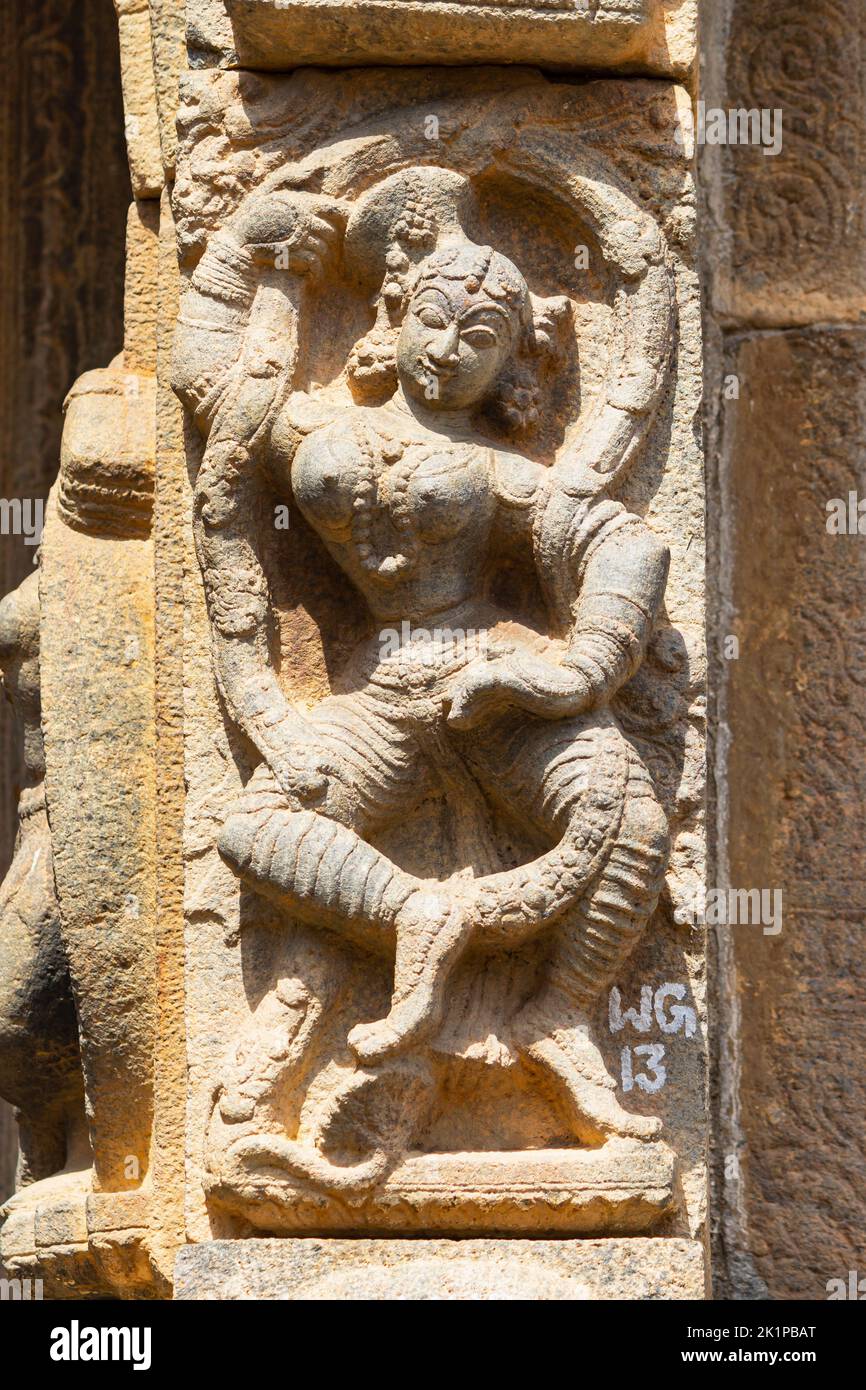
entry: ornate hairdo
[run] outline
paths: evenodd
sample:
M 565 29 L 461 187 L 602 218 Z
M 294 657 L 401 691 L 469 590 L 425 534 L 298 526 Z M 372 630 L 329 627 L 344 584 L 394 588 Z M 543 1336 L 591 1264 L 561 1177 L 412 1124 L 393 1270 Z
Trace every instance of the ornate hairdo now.
M 411 284 L 410 297 L 437 280 L 462 281 L 468 293 L 484 295 L 494 301 L 504 301 L 509 309 L 518 319 L 521 329 L 527 328 L 531 322 L 530 295 L 525 280 L 511 261 L 488 246 L 479 246 L 467 241 L 449 244 L 428 256 L 418 269 Z

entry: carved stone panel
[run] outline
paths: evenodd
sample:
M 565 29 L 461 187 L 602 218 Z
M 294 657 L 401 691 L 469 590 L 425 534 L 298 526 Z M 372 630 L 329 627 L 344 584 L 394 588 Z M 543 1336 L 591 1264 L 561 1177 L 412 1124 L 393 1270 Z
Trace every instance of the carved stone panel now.
M 186 0 L 188 37 L 193 66 L 215 65 L 253 69 L 285 70 L 308 64 L 345 67 L 366 64 L 470 64 L 532 62 L 551 68 L 610 68 L 682 76 L 688 72 L 694 56 L 697 13 L 696 0 Z
M 859 323 L 866 304 L 866 186 L 862 172 L 866 158 L 866 9 L 859 0 L 818 0 L 806 10 L 799 0 L 731 0 L 727 5 L 707 6 L 701 93 L 707 113 L 720 107 L 738 113 L 769 113 L 777 132 L 773 145 L 707 143 L 700 156 L 712 214 L 706 225 L 707 286 L 717 321 L 731 327 L 794 328 L 810 322 Z
M 859 1063 L 866 970 L 860 946 L 866 909 L 861 832 L 866 814 L 866 772 L 862 758 L 836 753 L 859 746 L 866 720 L 863 674 L 864 621 L 858 596 L 866 578 L 861 536 L 823 522 L 833 506 L 846 506 L 863 473 L 862 385 L 866 371 L 866 329 L 840 326 L 734 339 L 723 364 L 741 382 L 740 399 L 725 403 L 721 444 L 727 508 L 737 499 L 744 520 L 766 495 L 769 468 L 776 525 L 758 550 L 743 524 L 733 539 L 732 592 L 738 639 L 750 660 L 729 663 L 726 715 L 738 735 L 728 749 L 722 771 L 729 786 L 727 849 L 731 883 L 772 882 L 784 902 L 784 926 L 779 934 L 736 932 L 729 948 L 740 1016 L 738 1105 L 719 1127 L 720 1149 L 739 1158 L 727 1169 L 724 1237 L 736 1289 L 721 1296 L 820 1300 L 826 1296 L 828 1271 L 855 1269 L 861 1257 L 866 1160 L 866 1081 Z M 809 1194 L 792 1218 L 788 1196 L 793 1191 Z M 761 786 L 760 807 L 748 788 Z M 759 438 L 751 422 L 764 422 Z
M 699 300 L 691 261 L 693 198 L 678 122 L 687 97 L 672 85 L 644 82 L 568 83 L 518 69 L 377 70 L 270 77 L 209 70 L 183 78 L 174 213 L 184 280 L 172 374 L 190 423 L 183 482 L 190 511 L 185 627 L 187 1230 L 193 1242 L 257 1232 L 698 1234 L 705 1179 L 703 941 L 678 909 L 695 900 L 703 874 L 703 502 L 701 452 L 694 428 L 700 388 Z

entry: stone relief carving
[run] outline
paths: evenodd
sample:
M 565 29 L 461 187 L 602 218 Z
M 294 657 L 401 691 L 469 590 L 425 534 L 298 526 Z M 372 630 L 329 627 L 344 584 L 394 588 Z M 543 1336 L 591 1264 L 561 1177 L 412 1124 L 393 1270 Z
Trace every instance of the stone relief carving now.
M 25 1185 L 0 1213 L 0 1262 L 13 1275 L 46 1277 L 49 1294 L 158 1296 L 215 1287 L 219 1296 L 430 1289 L 520 1290 L 522 1262 L 539 1297 L 677 1296 L 703 1289 L 702 940 L 674 915 L 701 880 L 703 501 L 697 419 L 700 349 L 688 154 L 675 132 L 689 96 L 666 81 L 570 79 L 560 69 L 686 73 L 692 58 L 694 3 L 455 0 L 117 0 L 131 173 L 124 351 L 106 370 L 83 376 L 68 398 L 59 475 L 48 507 L 39 573 L 0 605 L 0 667 L 22 718 L 27 752 L 18 853 L 0 893 L 0 1085 L 22 1108 Z M 659 1016 L 659 999 L 688 997 L 688 1031 Z M 328 1233 L 353 1241 L 244 1240 L 248 1235 Z M 661 1055 L 656 1019 L 668 1052 L 650 1087 L 637 1054 Z M 646 1236 L 646 1240 L 541 1240 L 545 1235 Z M 560 68 L 555 81 L 521 64 Z
M 271 156 L 266 174 L 245 179 L 222 217 L 180 165 L 176 195 L 181 253 L 195 262 L 177 325 L 174 380 L 205 441 L 194 497 L 195 542 L 207 600 L 214 671 L 234 754 L 250 771 L 240 795 L 207 788 L 208 824 L 254 918 L 270 913 L 290 965 L 262 990 L 217 1080 L 205 1145 L 205 1182 L 218 1205 L 265 1228 L 324 1221 L 333 1198 L 354 1210 L 386 1200 L 424 1206 L 429 1225 L 440 1152 L 466 1160 L 452 1183 L 471 1205 L 496 1209 L 497 1163 L 509 1181 L 604 1191 L 657 1164 L 625 1221 L 638 1230 L 670 1203 L 670 1156 L 656 1118 L 630 1112 L 620 1101 L 594 1031 L 593 1010 L 644 932 L 658 902 L 670 853 L 668 821 L 642 747 L 688 706 L 669 680 L 668 705 L 636 680 L 665 597 L 667 547 L 617 496 L 667 395 L 677 340 L 674 275 L 662 228 L 605 162 L 561 136 L 568 123 L 545 83 L 521 153 L 524 184 L 514 204 L 525 213 L 541 186 L 586 228 L 613 287 L 605 344 L 578 384 L 573 363 L 576 305 L 489 236 L 498 178 L 516 177 L 492 136 L 488 100 L 450 103 L 448 160 L 430 163 L 418 115 L 380 118 L 302 159 Z M 290 699 L 281 655 L 278 569 L 267 497 L 290 511 L 300 547 L 311 532 L 348 582 L 345 637 L 324 698 Z M 512 1141 L 481 1143 L 463 1106 L 498 1073 L 520 1078 Z M 214 118 L 202 88 L 181 113 L 187 156 Z M 679 669 L 676 639 L 659 634 L 653 668 Z M 547 1139 L 535 1125 L 536 1096 L 559 1116 Z M 334 305 L 353 294 L 362 308 L 353 333 Z M 451 1112 L 452 1135 L 439 1146 L 428 1138 Z M 506 95 L 493 117 L 520 129 Z

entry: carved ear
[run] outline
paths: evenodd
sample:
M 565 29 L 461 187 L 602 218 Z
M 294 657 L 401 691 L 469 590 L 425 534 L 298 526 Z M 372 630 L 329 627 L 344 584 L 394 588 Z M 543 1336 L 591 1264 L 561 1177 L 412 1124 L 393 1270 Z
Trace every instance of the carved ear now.
M 568 297 L 560 295 L 543 298 L 530 293 L 532 324 L 531 350 L 540 355 L 553 358 L 559 355 L 563 347 L 567 333 L 573 321 L 573 306 Z

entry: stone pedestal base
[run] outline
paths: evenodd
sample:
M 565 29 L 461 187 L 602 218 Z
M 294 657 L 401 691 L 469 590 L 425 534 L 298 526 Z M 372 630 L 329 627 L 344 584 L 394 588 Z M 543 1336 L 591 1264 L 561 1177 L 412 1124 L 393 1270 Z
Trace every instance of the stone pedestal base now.
M 175 1300 L 401 1301 L 452 1300 L 566 1301 L 703 1299 L 705 1295 L 704 1248 L 695 1240 L 646 1238 L 598 1240 L 446 1239 L 288 1239 L 220 1241 L 185 1247 L 176 1259 Z
M 420 1229 L 455 1236 L 470 1236 L 480 1229 L 502 1233 L 618 1235 L 640 1235 L 654 1231 L 674 1206 L 674 1154 L 667 1145 L 616 1138 L 597 1150 L 578 1149 L 410 1155 L 370 1196 L 351 1198 L 312 1192 L 310 1188 L 276 1176 L 271 1166 L 247 1173 L 229 1168 L 225 1177 L 212 1185 L 211 1196 L 267 1234 L 362 1230 L 409 1235 Z
M 22 1189 L 0 1209 L 0 1265 L 11 1277 L 40 1282 L 43 1297 L 55 1299 L 118 1296 L 134 1298 L 150 1297 L 161 1288 L 147 1254 L 147 1234 L 150 1221 L 149 1193 L 142 1191 L 96 1193 L 92 1191 L 93 1173 L 87 1169 L 61 1173 Z

